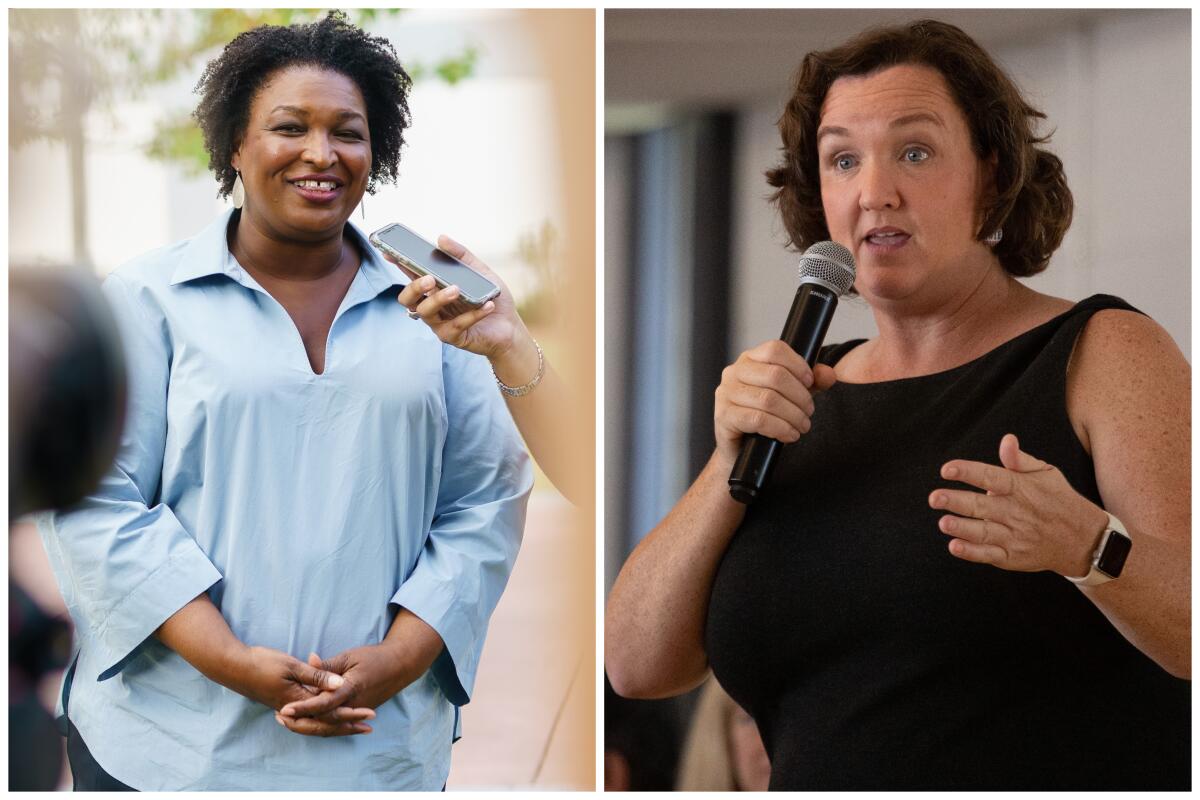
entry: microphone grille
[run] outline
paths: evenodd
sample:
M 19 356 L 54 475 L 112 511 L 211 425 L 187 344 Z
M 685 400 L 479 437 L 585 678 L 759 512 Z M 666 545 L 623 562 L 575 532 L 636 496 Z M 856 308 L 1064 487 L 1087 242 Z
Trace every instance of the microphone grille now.
M 805 251 L 800 260 L 799 271 L 800 279 L 810 278 L 818 280 L 827 285 L 840 296 L 845 294 L 853 285 L 855 277 L 855 263 L 852 255 L 847 248 L 833 241 L 824 241 L 813 244 Z

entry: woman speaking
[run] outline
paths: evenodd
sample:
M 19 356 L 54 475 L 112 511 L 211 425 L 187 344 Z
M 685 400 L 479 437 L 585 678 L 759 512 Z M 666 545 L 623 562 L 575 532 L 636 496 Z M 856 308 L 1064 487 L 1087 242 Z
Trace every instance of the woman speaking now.
M 784 161 L 767 174 L 792 244 L 800 248 L 828 238 L 849 247 L 857 263 L 856 291 L 874 311 L 878 337 L 825 347 L 814 370 L 778 340 L 748 350 L 724 371 L 716 396 L 714 455 L 686 495 L 631 555 L 609 596 L 605 664 L 618 693 L 658 698 L 690 690 L 711 671 L 758 723 L 772 763 L 771 789 L 1187 789 L 1190 782 L 1190 563 L 1189 366 L 1164 330 L 1117 298 L 1099 294 L 1076 304 L 1035 292 L 1017 280 L 1043 271 L 1071 221 L 1072 199 L 1060 162 L 1032 132 L 1037 112 L 977 44 L 952 25 L 925 21 L 868 33 L 834 50 L 808 54 L 781 121 Z M 784 449 L 769 488 L 749 509 L 731 499 L 726 483 L 743 437 L 753 432 L 796 445 Z
M 408 113 L 409 79 L 386 40 L 367 35 L 336 13 L 313 25 L 256 28 L 234 39 L 203 73 L 197 115 L 220 190 L 236 206 L 193 239 L 145 255 L 119 268 L 105 281 L 127 350 L 131 399 L 120 453 L 97 493 L 70 512 L 43 517 L 39 527 L 79 635 L 80 652 L 64 691 L 69 754 L 78 789 L 223 790 L 441 789 L 445 784 L 459 707 L 470 695 L 487 624 L 516 557 L 531 480 L 530 465 L 485 360 L 446 345 L 395 301 L 404 280 L 348 221 L 366 191 L 395 176 Z

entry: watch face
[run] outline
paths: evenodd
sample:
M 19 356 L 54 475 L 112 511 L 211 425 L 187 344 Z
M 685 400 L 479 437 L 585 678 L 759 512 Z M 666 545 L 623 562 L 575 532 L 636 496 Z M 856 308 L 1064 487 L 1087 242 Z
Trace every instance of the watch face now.
M 1115 530 L 1110 532 L 1096 564 L 1097 569 L 1114 578 L 1120 575 L 1132 545 L 1130 538 Z

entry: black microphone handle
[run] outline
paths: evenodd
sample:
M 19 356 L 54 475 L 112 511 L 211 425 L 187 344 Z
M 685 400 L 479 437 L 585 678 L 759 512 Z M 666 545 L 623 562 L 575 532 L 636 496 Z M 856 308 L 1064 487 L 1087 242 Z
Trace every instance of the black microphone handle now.
M 837 304 L 837 295 L 826 286 L 806 281 L 798 289 L 780 338 L 801 356 L 812 368 L 816 360 Z M 753 502 L 767 482 L 783 443 L 759 434 L 749 434 L 744 437 L 740 452 L 729 479 L 730 493 L 734 499 L 745 504 Z

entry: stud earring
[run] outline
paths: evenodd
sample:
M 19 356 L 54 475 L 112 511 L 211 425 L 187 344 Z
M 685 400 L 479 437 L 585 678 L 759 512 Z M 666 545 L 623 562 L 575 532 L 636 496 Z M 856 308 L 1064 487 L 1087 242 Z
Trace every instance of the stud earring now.
M 990 246 L 994 246 L 1001 242 L 1003 236 L 1003 232 L 1002 228 L 998 228 L 983 240 Z
M 238 171 L 231 193 L 232 204 L 235 209 L 241 209 L 245 201 L 245 192 L 243 183 L 239 172 Z

